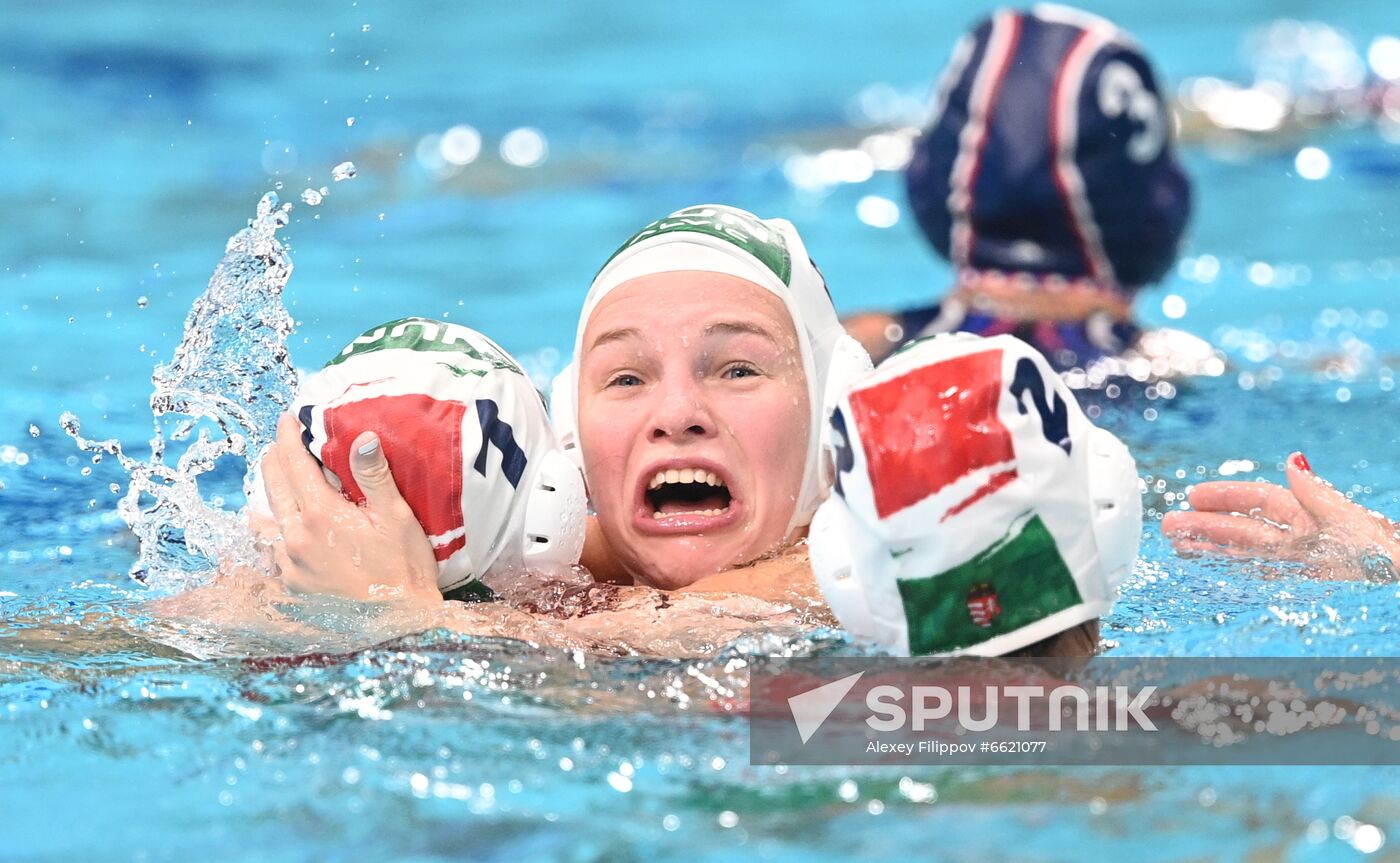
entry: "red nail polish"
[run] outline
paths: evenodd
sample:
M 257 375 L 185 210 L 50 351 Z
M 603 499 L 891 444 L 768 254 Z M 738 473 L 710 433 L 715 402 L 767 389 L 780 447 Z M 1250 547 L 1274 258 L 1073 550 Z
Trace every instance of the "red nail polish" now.
M 1313 473 L 1309 463 L 1304 455 L 1300 451 L 1294 455 L 1294 465 L 1300 470 L 1307 473 Z

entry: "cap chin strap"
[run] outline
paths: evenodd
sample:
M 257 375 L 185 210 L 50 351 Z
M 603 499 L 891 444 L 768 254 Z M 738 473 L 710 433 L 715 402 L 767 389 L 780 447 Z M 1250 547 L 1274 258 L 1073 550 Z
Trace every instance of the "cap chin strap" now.
M 572 566 L 578 562 L 583 548 L 585 529 L 586 498 L 582 476 L 578 468 L 562 450 L 552 449 L 542 456 L 525 504 L 522 537 L 522 561 L 527 567 L 548 566 Z

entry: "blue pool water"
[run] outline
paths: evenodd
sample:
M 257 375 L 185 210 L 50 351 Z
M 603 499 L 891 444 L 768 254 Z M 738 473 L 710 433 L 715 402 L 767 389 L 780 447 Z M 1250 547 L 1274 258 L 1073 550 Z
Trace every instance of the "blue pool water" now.
M 707 659 L 606 658 L 433 633 L 376 647 L 353 627 L 302 660 L 308 643 L 161 628 L 126 572 L 136 555 L 108 486 L 126 479 L 109 458 L 96 465 L 58 427 L 64 410 L 139 453 L 151 430 L 151 367 L 168 358 L 227 241 L 275 184 L 295 206 L 285 236 L 296 265 L 284 298 L 297 322 L 292 358 L 312 366 L 370 323 L 411 314 L 446 317 L 485 330 L 542 376 L 559 364 L 588 278 L 621 238 L 652 216 L 700 201 L 724 201 L 796 222 L 844 311 L 921 300 L 941 291 L 950 274 L 922 243 L 907 213 L 889 228 L 869 224 L 901 198 L 898 174 L 882 171 L 829 185 L 804 183 L 792 157 L 845 147 L 918 106 L 957 34 L 989 5 L 752 3 L 560 5 L 339 2 L 313 7 L 264 2 L 140 11 L 96 2 L 7 8 L 0 40 L 0 189 L 0 333 L 5 345 L 0 403 L 0 860 L 598 859 L 869 858 L 918 851 L 931 859 L 1333 860 L 1364 856 L 1357 823 L 1400 838 L 1400 772 L 1394 769 L 940 770 L 759 769 L 748 766 L 746 725 L 705 708 L 720 685 L 741 685 L 743 653 L 823 647 L 806 640 L 750 639 Z M 1380 511 L 1400 515 L 1393 371 L 1399 363 L 1400 147 L 1370 126 L 1331 125 L 1242 146 L 1196 145 L 1184 152 L 1199 192 L 1191 239 L 1179 271 L 1141 298 L 1142 317 L 1208 337 L 1230 355 L 1231 371 L 1165 400 L 1103 400 L 1101 419 L 1135 449 L 1155 516 L 1192 482 L 1229 472 L 1277 478 L 1286 453 L 1302 448 L 1318 471 Z M 1104 631 L 1119 655 L 1393 655 L 1400 628 L 1400 593 L 1393 584 L 1323 583 L 1249 563 L 1175 559 L 1149 522 L 1139 566 Z M 1275 2 L 1140 4 L 1117 0 L 1092 5 L 1136 32 L 1168 78 L 1245 76 L 1244 36 L 1281 13 Z M 1364 46 L 1400 25 L 1389 0 L 1359 0 L 1341 6 L 1289 4 L 1287 14 L 1326 20 Z M 1315 182 L 1299 177 L 1294 156 L 1307 145 L 1328 153 L 1331 173 Z M 349 159 L 359 167 L 354 181 L 332 183 L 331 167 Z M 329 188 L 318 207 L 300 202 L 303 188 Z

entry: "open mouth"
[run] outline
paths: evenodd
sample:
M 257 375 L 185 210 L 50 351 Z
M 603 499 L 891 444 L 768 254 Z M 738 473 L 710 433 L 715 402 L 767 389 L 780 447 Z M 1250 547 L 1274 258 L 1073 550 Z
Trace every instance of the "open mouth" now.
M 717 516 L 725 514 L 732 501 L 732 495 L 723 480 L 715 473 L 702 468 L 673 468 L 657 471 L 650 481 L 644 496 L 655 520 L 660 520 L 683 516 Z

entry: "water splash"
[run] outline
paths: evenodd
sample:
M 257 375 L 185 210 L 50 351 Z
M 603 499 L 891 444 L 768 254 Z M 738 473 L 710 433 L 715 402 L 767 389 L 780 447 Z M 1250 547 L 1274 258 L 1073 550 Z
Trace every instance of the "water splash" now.
M 183 336 L 171 362 L 154 368 L 150 403 L 155 425 L 149 460 L 143 462 L 126 454 L 118 441 L 84 439 L 77 416 L 65 411 L 59 422 L 83 450 L 115 456 L 131 478 L 117 511 L 140 541 L 140 553 L 129 574 L 139 582 L 179 589 L 208 575 L 219 563 L 260 565 L 242 516 L 225 508 L 221 496 L 204 497 L 198 481 L 228 455 L 254 463 L 274 437 L 277 419 L 289 406 L 298 381 L 285 344 L 294 324 L 280 297 L 293 269 L 290 257 L 275 233 L 288 224 L 291 207 L 269 192 L 258 203 L 255 219 L 231 238 L 205 292 L 198 298 L 186 319 Z M 184 445 L 172 466 L 167 448 L 171 442 Z

